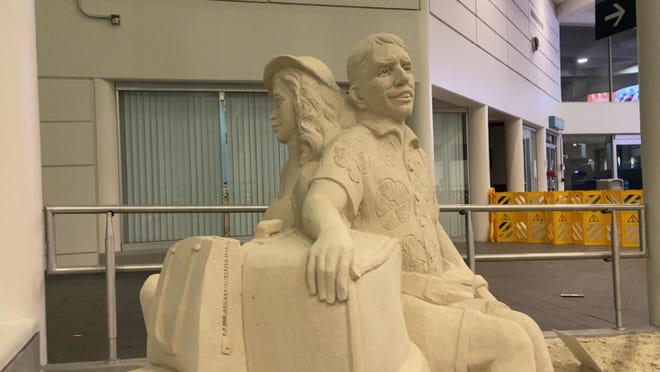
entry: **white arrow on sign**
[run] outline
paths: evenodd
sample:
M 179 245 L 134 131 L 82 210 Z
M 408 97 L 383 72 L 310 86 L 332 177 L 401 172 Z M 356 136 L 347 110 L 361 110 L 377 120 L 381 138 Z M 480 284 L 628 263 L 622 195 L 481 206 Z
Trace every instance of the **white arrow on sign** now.
M 615 18 L 616 18 L 616 20 L 613 25 L 613 27 L 616 27 L 619 23 L 623 17 L 625 13 L 625 9 L 622 7 L 617 3 L 613 3 L 613 5 L 617 10 L 617 11 L 605 17 L 605 21 L 609 21 Z

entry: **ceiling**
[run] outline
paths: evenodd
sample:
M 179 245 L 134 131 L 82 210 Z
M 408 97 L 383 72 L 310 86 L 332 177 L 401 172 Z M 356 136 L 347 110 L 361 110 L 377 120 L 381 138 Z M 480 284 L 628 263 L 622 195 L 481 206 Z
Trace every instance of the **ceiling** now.
M 593 25 L 595 17 L 595 0 L 553 0 L 556 6 L 558 21 L 563 25 Z

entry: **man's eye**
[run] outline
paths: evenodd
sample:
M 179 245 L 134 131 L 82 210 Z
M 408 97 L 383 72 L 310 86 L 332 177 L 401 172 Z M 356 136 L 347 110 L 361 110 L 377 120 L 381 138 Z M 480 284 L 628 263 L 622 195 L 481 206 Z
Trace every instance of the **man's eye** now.
M 382 76 L 387 75 L 391 72 L 391 68 L 387 67 L 382 67 L 384 68 L 379 69 L 378 74 L 378 76 Z
M 402 66 L 403 70 L 409 72 L 411 71 L 411 65 L 409 64 L 405 64 L 403 65 Z

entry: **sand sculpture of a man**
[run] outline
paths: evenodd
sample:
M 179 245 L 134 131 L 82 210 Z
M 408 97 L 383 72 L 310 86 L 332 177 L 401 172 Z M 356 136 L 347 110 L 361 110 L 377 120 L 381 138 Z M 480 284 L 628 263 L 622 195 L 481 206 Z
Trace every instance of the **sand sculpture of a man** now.
M 347 60 L 347 73 L 350 84 L 349 96 L 357 108 L 357 123 L 344 131 L 324 152 L 303 206 L 303 222 L 306 233 L 315 240 L 308 256 L 306 281 L 309 293 L 328 303 L 347 300 L 350 281 L 358 278 L 351 271 L 351 263 L 357 248 L 349 235 L 349 228 L 399 238 L 402 243 L 402 298 L 408 331 L 412 340 L 423 351 L 433 371 L 464 370 L 487 366 L 486 370 L 522 370 L 553 371 L 543 336 L 536 323 L 524 314 L 513 311 L 493 297 L 482 277 L 472 273 L 437 220 L 438 209 L 428 163 L 417 138 L 404 122 L 413 110 L 414 82 L 411 59 L 401 38 L 390 34 L 374 34 L 359 42 Z
M 488 292 L 485 280 L 470 271 L 437 220 L 438 211 L 428 163 L 416 137 L 404 123 L 413 108 L 414 80 L 404 42 L 392 34 L 375 34 L 359 43 L 347 61 L 351 106 L 335 83 L 331 72 L 321 61 L 308 57 L 279 56 L 268 64 L 263 80 L 278 104 L 272 116 L 279 141 L 286 143 L 292 155 L 284 173 L 288 182 L 266 216 L 277 219 L 261 223 L 254 240 L 240 247 L 238 241 L 217 237 L 195 237 L 183 240 L 170 249 L 161 274 L 151 276 L 142 288 L 141 299 L 147 331 L 148 365 L 139 371 L 354 371 L 434 372 L 446 371 L 552 371 L 552 367 L 541 331 L 529 317 L 509 309 Z

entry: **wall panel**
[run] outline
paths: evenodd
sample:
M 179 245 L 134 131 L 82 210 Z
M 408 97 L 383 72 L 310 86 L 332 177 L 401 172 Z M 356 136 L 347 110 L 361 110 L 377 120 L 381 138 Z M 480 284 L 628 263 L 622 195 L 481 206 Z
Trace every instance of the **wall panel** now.
M 91 79 L 40 78 L 39 83 L 41 133 L 43 197 L 44 205 L 94 205 L 98 203 L 97 194 L 96 139 L 95 128 L 94 87 Z M 68 262 L 76 262 L 77 265 L 97 263 L 98 237 L 95 215 L 69 216 L 59 215 L 56 219 L 57 254 L 69 256 Z

